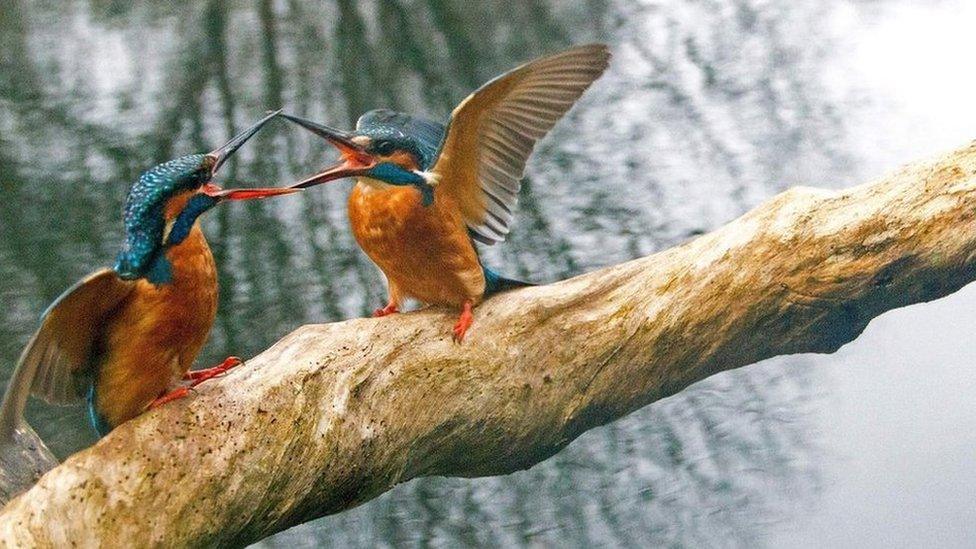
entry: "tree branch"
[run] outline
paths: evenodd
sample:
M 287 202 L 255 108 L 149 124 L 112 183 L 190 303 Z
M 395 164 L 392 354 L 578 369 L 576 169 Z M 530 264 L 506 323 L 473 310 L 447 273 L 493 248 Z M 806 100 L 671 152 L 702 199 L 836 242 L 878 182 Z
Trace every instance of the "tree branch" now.
M 911 166 L 876 183 L 836 192 L 799 188 L 783 193 L 723 228 L 673 249 L 555 284 L 512 292 L 492 299 L 476 309 L 476 322 L 463 346 L 453 345 L 449 334 L 454 315 L 439 310 L 302 327 L 221 380 L 205 383 L 197 395 L 138 417 L 53 470 L 0 512 L 0 544 L 38 546 L 107 542 L 141 545 L 245 544 L 304 521 L 354 507 L 407 480 L 424 475 L 475 476 L 503 474 L 532 466 L 559 451 L 584 431 L 613 420 L 713 374 L 785 353 L 830 352 L 855 338 L 872 318 L 890 309 L 947 295 L 976 277 L 976 144 L 934 161 Z

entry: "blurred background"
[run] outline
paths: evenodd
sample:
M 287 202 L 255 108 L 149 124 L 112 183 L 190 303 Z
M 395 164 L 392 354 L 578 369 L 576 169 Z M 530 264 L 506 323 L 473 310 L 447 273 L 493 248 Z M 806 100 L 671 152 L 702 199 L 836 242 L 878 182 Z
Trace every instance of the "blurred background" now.
M 815 3 L 744 0 L 545 0 L 467 2 L 436 0 L 236 0 L 201 2 L 2 0 L 0 23 L 0 368 L 5 379 L 46 305 L 71 283 L 94 268 L 112 264 L 121 238 L 120 209 L 128 188 L 144 168 L 177 155 L 207 150 L 277 106 L 344 128 L 369 108 L 390 107 L 444 119 L 455 104 L 485 80 L 525 60 L 585 41 L 607 41 L 615 52 L 611 69 L 539 147 L 530 164 L 512 237 L 484 253 L 502 272 L 538 282 L 552 281 L 670 247 L 727 222 L 793 184 L 838 188 L 869 180 L 908 162 L 976 139 L 976 84 L 971 57 L 976 48 L 976 6 L 962 0 L 823 0 Z M 294 528 L 260 543 L 264 547 L 483 546 L 571 547 L 900 546 L 966 547 L 976 545 L 976 346 L 972 333 L 976 292 L 970 287 L 945 300 L 886 314 L 836 355 L 788 357 L 721 374 L 580 438 L 561 453 L 530 470 L 503 477 L 470 480 L 429 478 L 408 483 L 357 509 Z M 220 268 L 220 313 L 200 364 L 209 365 L 230 354 L 253 356 L 298 325 L 364 315 L 385 301 L 382 277 L 357 248 L 346 227 L 346 181 L 294 197 L 218 208 L 203 221 Z M 324 144 L 281 122 L 258 134 L 220 179 L 246 185 L 280 184 L 313 171 L 331 159 Z M 82 410 L 33 404 L 28 416 L 61 457 L 94 442 Z

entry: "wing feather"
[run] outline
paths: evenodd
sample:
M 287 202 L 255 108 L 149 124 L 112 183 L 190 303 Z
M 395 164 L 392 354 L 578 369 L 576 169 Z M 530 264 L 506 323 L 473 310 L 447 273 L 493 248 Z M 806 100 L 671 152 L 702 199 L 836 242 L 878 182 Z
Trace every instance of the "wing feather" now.
M 89 366 L 94 343 L 106 318 L 135 287 L 135 282 L 121 280 L 112 269 L 103 269 L 89 275 L 64 292 L 48 309 L 42 317 L 41 325 L 24 350 L 16 369 L 35 373 L 22 381 L 29 384 L 31 393 L 51 403 L 66 404 L 80 400 L 76 379 L 78 374 Z
M 606 45 L 592 44 L 574 48 L 527 63 L 489 82 L 470 95 L 453 111 L 446 135 L 432 170 L 442 185 L 455 199 L 472 236 L 479 241 L 490 244 L 502 241 L 509 232 L 526 163 L 537 141 L 546 135 L 587 89 L 606 69 L 610 55 Z

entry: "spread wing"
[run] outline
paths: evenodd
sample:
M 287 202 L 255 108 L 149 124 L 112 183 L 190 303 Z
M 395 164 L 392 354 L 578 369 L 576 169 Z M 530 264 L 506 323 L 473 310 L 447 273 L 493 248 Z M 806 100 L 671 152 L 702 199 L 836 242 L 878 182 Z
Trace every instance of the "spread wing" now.
M 89 275 L 64 292 L 47 310 L 42 318 L 40 327 L 28 343 L 20 358 L 12 384 L 18 382 L 29 386 L 31 393 L 51 403 L 66 404 L 76 401 L 81 397 L 76 386 L 76 375 L 88 366 L 94 343 L 106 318 L 135 287 L 135 281 L 123 281 L 112 269 L 103 269 Z
M 492 80 L 470 95 L 454 109 L 439 155 L 431 170 L 445 189 L 452 194 L 473 237 L 487 244 L 503 241 L 509 230 L 526 162 L 536 142 L 545 135 L 573 105 L 583 93 L 606 69 L 610 55 L 606 45 L 592 44 L 577 47 L 530 62 Z

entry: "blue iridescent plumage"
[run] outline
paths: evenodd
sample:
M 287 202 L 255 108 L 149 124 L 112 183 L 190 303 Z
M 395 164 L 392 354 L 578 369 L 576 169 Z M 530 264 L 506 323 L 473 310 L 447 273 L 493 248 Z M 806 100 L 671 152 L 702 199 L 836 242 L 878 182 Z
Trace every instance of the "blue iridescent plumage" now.
M 364 114 L 358 119 L 356 127 L 359 134 L 368 136 L 375 142 L 384 140 L 392 142 L 394 149 L 408 151 L 416 157 L 422 170 L 430 169 L 435 161 L 446 130 L 444 125 L 431 120 L 386 109 L 375 109 Z
M 509 234 L 526 165 L 536 143 L 546 135 L 608 66 L 610 52 L 604 44 L 586 44 L 528 62 L 486 83 L 454 108 L 447 126 L 426 119 L 384 109 L 367 112 L 358 120 L 356 131 L 345 131 L 282 112 L 281 116 L 332 143 L 341 155 L 340 161 L 292 185 L 303 189 L 337 179 L 351 177 L 358 179 L 349 199 L 350 226 L 358 243 L 383 272 L 388 282 L 388 304 L 374 313 L 379 316 L 397 313 L 405 296 L 430 304 L 460 306 L 461 313 L 452 331 L 454 341 L 461 342 L 473 322 L 472 309 L 490 294 L 527 284 L 502 277 L 482 265 L 474 240 L 489 245 L 504 241 Z M 423 200 L 410 187 L 419 189 Z
M 96 386 L 92 382 L 86 395 L 86 404 L 88 415 L 88 419 L 91 426 L 100 437 L 104 436 L 113 429 L 105 419 L 98 410 L 96 403 L 97 399 L 96 392 Z
M 406 151 L 416 158 L 420 169 L 427 170 L 434 165 L 446 129 L 443 125 L 434 121 L 386 109 L 376 109 L 363 114 L 357 121 L 357 132 L 370 138 L 370 150 L 382 154 L 384 149 Z M 412 171 L 403 169 L 397 164 L 381 161 L 368 172 L 371 177 L 397 185 L 413 185 L 421 191 L 423 205 L 430 206 L 434 198 L 433 189 L 424 177 Z
M 218 199 L 209 195 L 201 194 L 196 194 L 189 200 L 175 220 L 165 243 L 168 246 L 176 245 L 183 241 L 189 234 L 198 217 L 213 207 L 218 203 Z
M 165 231 L 164 207 L 167 198 L 179 192 L 196 188 L 208 180 L 210 176 L 209 166 L 205 162 L 205 154 L 195 154 L 181 157 L 158 165 L 142 174 L 127 196 L 124 213 L 125 238 L 114 268 L 122 279 L 135 279 L 150 273 L 150 280 L 157 284 L 167 282 L 168 269 L 159 247 Z M 187 212 L 182 212 L 179 220 L 180 232 L 185 237 L 197 216 L 217 203 L 212 199 L 207 208 L 195 208 L 191 219 Z
M 198 217 L 221 201 L 258 199 L 297 192 L 288 188 L 222 189 L 211 181 L 221 166 L 255 133 L 278 114 L 272 112 L 212 152 L 184 156 L 159 165 L 143 173 L 129 191 L 123 211 L 124 238 L 114 269 L 101 269 L 83 278 L 58 298 L 42 316 L 39 327 L 21 353 L 0 407 L 0 447 L 14 449 L 25 429 L 23 412 L 30 393 L 54 404 L 69 404 L 86 399 L 90 423 L 100 435 L 148 409 L 185 396 L 190 388 L 222 373 L 241 362 L 234 357 L 213 368 L 187 373 L 210 330 L 217 306 L 217 283 L 212 254 L 203 235 L 195 226 Z M 42 449 L 42 442 L 24 439 Z
M 377 143 L 390 142 L 395 150 L 407 151 L 417 158 L 421 169 L 429 170 L 435 162 L 445 135 L 446 127 L 438 122 L 387 109 L 376 109 L 363 114 L 357 121 L 357 133 L 371 138 L 371 148 L 377 148 Z M 393 184 L 412 184 L 418 187 L 423 194 L 423 204 L 429 206 L 433 200 L 433 189 L 411 172 L 400 169 L 389 163 L 381 163 L 371 169 L 369 175 Z M 532 285 L 529 283 L 504 277 L 486 267 L 482 266 L 486 283 L 484 295 L 489 296 L 509 289 Z M 411 175 L 418 180 L 407 180 Z

